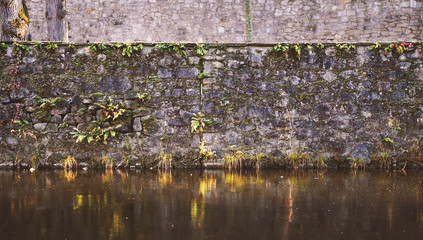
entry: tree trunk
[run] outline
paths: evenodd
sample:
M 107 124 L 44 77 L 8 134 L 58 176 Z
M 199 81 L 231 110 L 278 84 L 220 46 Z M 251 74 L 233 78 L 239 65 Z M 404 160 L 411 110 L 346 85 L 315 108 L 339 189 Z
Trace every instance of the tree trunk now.
M 51 41 L 68 41 L 68 37 L 67 26 L 65 19 L 67 12 L 65 9 L 66 0 L 46 0 L 46 14 L 48 34 L 48 39 Z
M 28 11 L 25 4 L 25 0 L 0 0 L 0 10 L 2 18 L 1 33 L 2 31 L 1 38 L 2 41 L 19 41 L 26 40 L 29 23 Z

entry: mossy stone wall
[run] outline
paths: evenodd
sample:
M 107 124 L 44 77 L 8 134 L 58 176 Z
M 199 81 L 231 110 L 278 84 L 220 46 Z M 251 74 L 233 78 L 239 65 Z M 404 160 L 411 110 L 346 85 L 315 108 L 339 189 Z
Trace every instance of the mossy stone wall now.
M 61 161 L 68 155 L 74 155 L 78 161 L 97 161 L 105 156 L 110 156 L 117 162 L 126 161 L 148 165 L 161 152 L 172 153 L 179 163 L 188 165 L 198 155 L 199 135 L 191 132 L 191 116 L 201 111 L 213 122 L 204 129 L 205 144 L 215 152 L 220 160 L 234 145 L 250 153 L 264 152 L 268 157 L 281 157 L 288 153 L 306 147 L 313 156 L 324 155 L 335 158 L 370 159 L 372 154 L 387 151 L 394 155 L 408 154 L 417 158 L 422 155 L 423 121 L 423 55 L 415 48 L 404 53 L 386 52 L 382 48 L 370 50 L 368 45 L 359 45 L 353 50 L 340 49 L 333 45 L 327 45 L 322 49 L 304 47 L 300 56 L 292 49 L 287 52 L 269 53 L 270 45 L 215 45 L 210 47 L 206 55 L 198 56 L 194 45 L 187 45 L 186 56 L 174 52 L 162 51 L 151 44 L 144 44 L 142 51 L 134 51 L 130 57 L 122 54 L 122 50 L 108 46 L 103 50 L 91 50 L 88 45 L 69 46 L 65 44 L 51 50 L 30 44 L 28 50 L 10 47 L 1 49 L 0 64 L 1 79 L 0 100 L 0 159 L 1 163 L 39 161 L 47 166 Z M 100 141 L 76 143 L 71 132 L 88 131 L 96 126 L 106 129 L 120 124 L 115 137 L 109 136 L 106 144 Z M 113 120 L 104 118 L 101 103 L 109 98 L 113 100 L 113 105 L 125 104 L 124 113 Z M 19 125 L 12 120 L 24 120 L 28 122 L 19 133 Z

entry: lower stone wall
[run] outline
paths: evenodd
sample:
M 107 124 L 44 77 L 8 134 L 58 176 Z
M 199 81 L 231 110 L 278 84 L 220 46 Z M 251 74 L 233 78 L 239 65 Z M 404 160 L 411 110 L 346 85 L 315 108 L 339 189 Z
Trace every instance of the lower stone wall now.
M 369 162 L 373 154 L 386 152 L 393 156 L 399 156 L 421 160 L 423 139 L 423 56 L 416 46 L 405 52 L 386 51 L 381 48 L 371 50 L 367 44 L 348 49 L 329 44 L 322 48 L 314 46 L 303 46 L 300 54 L 293 49 L 283 52 L 269 52 L 270 45 L 211 45 L 204 57 L 198 53 L 196 45 L 187 45 L 186 55 L 147 44 L 140 50 L 133 49 L 131 56 L 123 55 L 123 48 L 109 45 L 63 45 L 55 49 L 47 44 L 41 45 L 18 45 L 2 48 L 0 60 L 1 81 L 0 102 L 0 160 L 1 164 L 38 162 L 49 165 L 60 162 L 70 154 L 80 161 L 99 161 L 106 156 L 113 158 L 116 163 L 123 162 L 147 164 L 152 162 L 161 153 L 172 153 L 175 160 L 189 165 L 198 155 L 199 134 L 191 131 L 191 118 L 200 111 L 212 122 L 205 126 L 203 135 L 207 147 L 216 152 L 218 162 L 227 154 L 233 152 L 234 146 L 247 154 L 262 153 L 269 159 L 281 158 L 293 152 L 308 152 L 312 157 L 327 156 L 333 159 L 359 159 Z M 77 144 L 78 131 L 87 137 Z

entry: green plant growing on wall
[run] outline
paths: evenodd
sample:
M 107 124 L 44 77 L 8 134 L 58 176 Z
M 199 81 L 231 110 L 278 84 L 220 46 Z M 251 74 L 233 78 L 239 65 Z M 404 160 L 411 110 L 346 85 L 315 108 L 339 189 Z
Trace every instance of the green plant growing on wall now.
M 42 50 L 43 49 L 43 45 L 41 43 L 38 43 L 34 44 L 34 47 L 39 49 Z
M 59 46 L 55 43 L 49 42 L 44 43 L 46 44 L 45 46 L 41 43 L 34 44 L 34 47 L 41 49 L 40 50 L 44 49 L 53 51 L 57 49 L 58 47 Z
M 19 138 L 24 139 L 28 138 L 29 137 L 35 139 L 33 140 L 37 140 L 37 138 L 33 131 L 31 127 L 31 124 L 26 120 L 14 120 L 13 123 L 19 125 L 18 129 L 16 131 L 15 129 L 11 130 L 11 133 L 17 134 Z
M 1 44 L 0 42 L 0 48 L 7 48 L 10 46 L 7 44 L 2 42 Z
M 34 96 L 33 98 L 37 103 L 37 110 L 45 112 L 51 110 L 55 105 L 63 99 L 60 97 L 53 98 L 51 99 L 47 98 L 43 98 L 39 96 Z
M 315 44 L 316 48 L 320 49 L 324 49 L 325 45 L 321 43 L 315 43 L 314 46 Z
M 338 43 L 340 44 L 336 44 L 336 46 L 338 50 L 338 55 L 341 55 L 343 51 L 351 51 L 356 49 L 356 45 L 348 43 Z
M 413 48 L 414 46 L 414 44 L 413 43 L 403 42 L 400 43 L 396 42 L 397 43 L 392 43 L 388 45 L 385 49 L 386 52 L 391 52 L 395 50 L 397 51 L 397 53 L 401 54 L 405 51 L 407 51 Z
M 75 132 L 71 132 L 71 136 L 72 134 L 75 139 L 76 137 L 76 143 L 81 143 L 85 140 L 89 143 L 93 142 L 102 141 L 105 145 L 109 139 L 109 138 L 116 137 L 117 133 L 116 130 L 122 126 L 121 124 L 115 126 L 105 127 L 103 128 L 95 123 L 93 123 L 87 127 L 85 131 L 81 131 L 76 128 L 73 129 L 77 131 Z
M 204 114 L 200 112 L 197 113 L 199 114 L 194 114 L 194 115 L 191 119 L 191 132 L 197 132 L 199 135 L 200 140 L 199 153 L 197 160 L 200 166 L 202 166 L 203 162 L 207 160 L 211 160 L 214 156 L 214 152 L 205 146 L 205 142 L 203 139 L 203 132 L 204 128 L 206 125 L 211 123 L 211 120 L 205 118 Z
M 377 42 L 373 44 L 369 47 L 370 50 L 374 50 L 379 49 L 381 48 L 381 44 Z
M 199 57 L 204 57 L 207 53 L 208 46 L 202 43 L 196 43 L 196 47 L 195 45 L 197 55 L 201 56 Z
M 141 51 L 143 49 L 143 45 L 141 43 L 136 45 L 134 44 L 129 43 L 125 43 L 122 49 L 122 55 L 125 56 L 125 55 L 129 57 L 133 54 L 133 52 L 137 51 Z
M 45 49 L 50 50 L 56 50 L 58 47 L 59 46 L 55 43 L 51 43 L 49 41 L 45 47 Z
M 206 141 L 201 141 L 200 143 L 198 156 L 197 160 L 201 167 L 205 161 L 209 161 L 214 159 L 213 158 L 215 157 L 215 152 L 210 149 L 206 146 L 205 147 Z
M 383 137 L 383 141 L 386 142 L 391 143 L 392 145 L 392 150 L 395 154 L 395 143 L 393 137 L 395 133 L 395 131 L 400 131 L 401 129 L 400 125 L 402 124 L 395 118 L 391 116 L 389 120 L 388 121 L 388 125 L 391 130 L 392 137 L 391 139 L 388 135 L 390 134 L 387 134 Z M 392 113 L 391 114 L 392 116 Z
M 152 99 L 152 96 L 150 94 L 146 93 L 141 93 L 143 94 L 138 93 L 135 97 L 137 101 L 142 102 L 147 102 Z
M 104 121 L 111 119 L 112 121 L 116 119 L 120 116 L 124 114 L 126 110 L 125 108 L 125 104 L 120 102 L 116 104 L 114 104 L 114 100 L 111 98 L 104 97 L 103 99 L 96 103 L 94 103 L 94 105 L 99 107 L 100 108 L 101 116 L 101 120 Z
M 94 43 L 90 45 L 89 48 L 91 50 L 95 51 L 99 51 L 106 50 L 107 48 L 107 46 L 105 44 L 101 43 Z
M 277 43 L 277 44 L 269 49 L 268 48 L 268 52 L 274 52 L 276 53 L 281 52 L 285 52 L 289 50 L 289 45 L 284 45 L 280 43 Z
M 212 75 L 210 75 L 206 72 L 202 72 L 200 73 L 195 77 L 200 80 L 206 78 L 212 77 Z
M 206 125 L 211 123 L 211 120 L 205 118 L 204 114 L 200 112 L 198 114 L 194 114 L 194 115 L 191 120 L 191 132 L 195 132 L 199 133 L 200 141 L 201 143 L 203 140 L 203 130 Z
M 116 49 L 118 49 L 122 48 L 122 52 L 120 53 L 124 56 L 127 55 L 125 56 L 131 57 L 131 55 L 135 52 L 140 51 L 142 50 L 144 46 L 140 43 L 132 43 L 126 42 L 124 43 L 118 42 L 114 43 L 112 43 L 111 46 Z
M 298 60 L 302 59 L 301 58 L 301 54 L 303 46 L 304 45 L 300 43 L 296 43 L 290 46 L 294 49 L 298 56 Z
M 70 44 L 69 42 L 68 48 L 73 49 L 75 49 L 75 45 L 72 41 Z
M 19 42 L 14 42 L 13 45 L 15 50 L 20 51 L 18 50 L 23 51 L 29 51 L 29 47 L 26 45 Z
M 186 46 L 182 43 L 159 43 L 155 45 L 156 47 L 156 48 L 160 49 L 161 52 L 163 52 L 167 50 L 168 52 L 172 52 L 173 51 L 177 53 L 182 56 L 186 56 Z

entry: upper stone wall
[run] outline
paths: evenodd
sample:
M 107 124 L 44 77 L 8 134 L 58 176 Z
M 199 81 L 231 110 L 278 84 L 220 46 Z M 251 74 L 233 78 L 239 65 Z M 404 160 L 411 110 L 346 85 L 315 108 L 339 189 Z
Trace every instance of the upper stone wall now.
M 297 42 L 312 41 L 335 42 L 362 42 L 422 40 L 422 7 L 421 0 L 327 0 L 253 0 L 253 29 L 255 42 Z
M 386 41 L 419 41 L 423 39 L 422 30 L 422 0 L 281 0 L 113 0 L 79 1 L 67 1 L 69 28 L 69 42 L 124 41 L 171 42 L 177 41 L 200 42 L 245 42 L 248 33 L 252 36 L 250 41 L 267 43 L 280 42 L 363 42 Z M 47 40 L 47 27 L 45 21 L 45 1 L 37 0 L 27 0 L 31 22 L 30 30 L 33 41 Z M 250 20 L 252 24 L 251 32 L 247 31 L 247 27 Z

